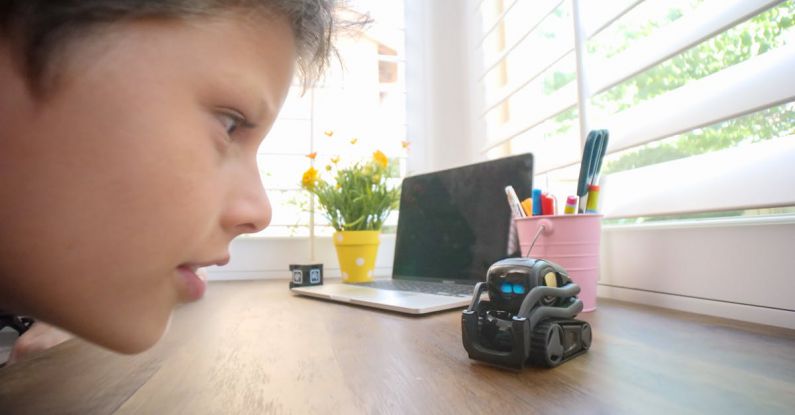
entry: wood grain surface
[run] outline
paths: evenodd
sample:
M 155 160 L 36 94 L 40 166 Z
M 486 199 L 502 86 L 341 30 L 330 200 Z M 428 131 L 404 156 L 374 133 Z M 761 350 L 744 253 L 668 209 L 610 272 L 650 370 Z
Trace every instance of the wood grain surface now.
M 293 296 L 284 281 L 212 282 L 204 300 L 177 310 L 168 333 L 155 348 L 135 356 L 118 355 L 75 339 L 0 371 L 0 413 L 5 414 L 531 414 L 730 414 L 791 413 L 795 407 L 795 331 L 786 330 L 601 299 L 597 312 L 579 315 L 593 325 L 594 337 L 591 351 L 555 369 L 528 369 L 517 373 L 470 361 L 461 343 L 460 310 L 415 317 Z

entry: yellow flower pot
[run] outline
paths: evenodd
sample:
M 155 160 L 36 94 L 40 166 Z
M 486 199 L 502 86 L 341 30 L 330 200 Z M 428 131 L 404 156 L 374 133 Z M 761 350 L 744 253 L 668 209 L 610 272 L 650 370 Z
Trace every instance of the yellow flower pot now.
M 352 283 L 372 281 L 378 247 L 380 242 L 379 231 L 340 231 L 334 233 L 333 238 L 340 266 L 343 282 L 348 282 Z

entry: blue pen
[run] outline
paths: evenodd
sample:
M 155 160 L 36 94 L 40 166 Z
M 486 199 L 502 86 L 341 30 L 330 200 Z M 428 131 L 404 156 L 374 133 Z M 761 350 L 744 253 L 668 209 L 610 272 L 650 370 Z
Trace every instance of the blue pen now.
M 542 213 L 542 204 L 541 197 L 542 193 L 541 189 L 533 189 L 532 191 L 533 207 L 533 215 L 541 215 Z

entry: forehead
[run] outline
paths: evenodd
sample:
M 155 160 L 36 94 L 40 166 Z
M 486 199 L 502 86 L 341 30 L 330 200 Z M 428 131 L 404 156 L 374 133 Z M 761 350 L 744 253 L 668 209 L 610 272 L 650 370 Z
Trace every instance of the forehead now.
M 118 75 L 121 79 L 134 73 L 139 76 L 148 76 L 161 84 L 176 85 L 191 79 L 212 76 L 221 87 L 240 85 L 257 90 L 270 89 L 291 83 L 296 55 L 294 40 L 289 22 L 281 16 L 259 13 L 246 15 L 236 12 L 226 12 L 211 16 L 192 16 L 188 18 L 145 19 L 109 24 L 90 30 L 53 53 L 52 64 L 55 70 L 54 85 L 67 84 L 105 71 Z M 266 101 L 278 100 L 277 97 L 262 97 Z

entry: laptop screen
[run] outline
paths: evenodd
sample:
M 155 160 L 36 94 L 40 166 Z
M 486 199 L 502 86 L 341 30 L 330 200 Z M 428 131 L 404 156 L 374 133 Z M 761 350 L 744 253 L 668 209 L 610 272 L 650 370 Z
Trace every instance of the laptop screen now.
M 508 240 L 511 223 L 511 214 L 504 188 L 512 184 L 521 201 L 532 195 L 533 160 L 532 154 L 519 155 L 441 171 L 408 177 L 403 180 L 398 222 L 393 270 L 393 278 L 435 281 L 439 280 L 469 283 L 485 280 L 488 267 L 498 260 L 513 255 L 508 251 Z

